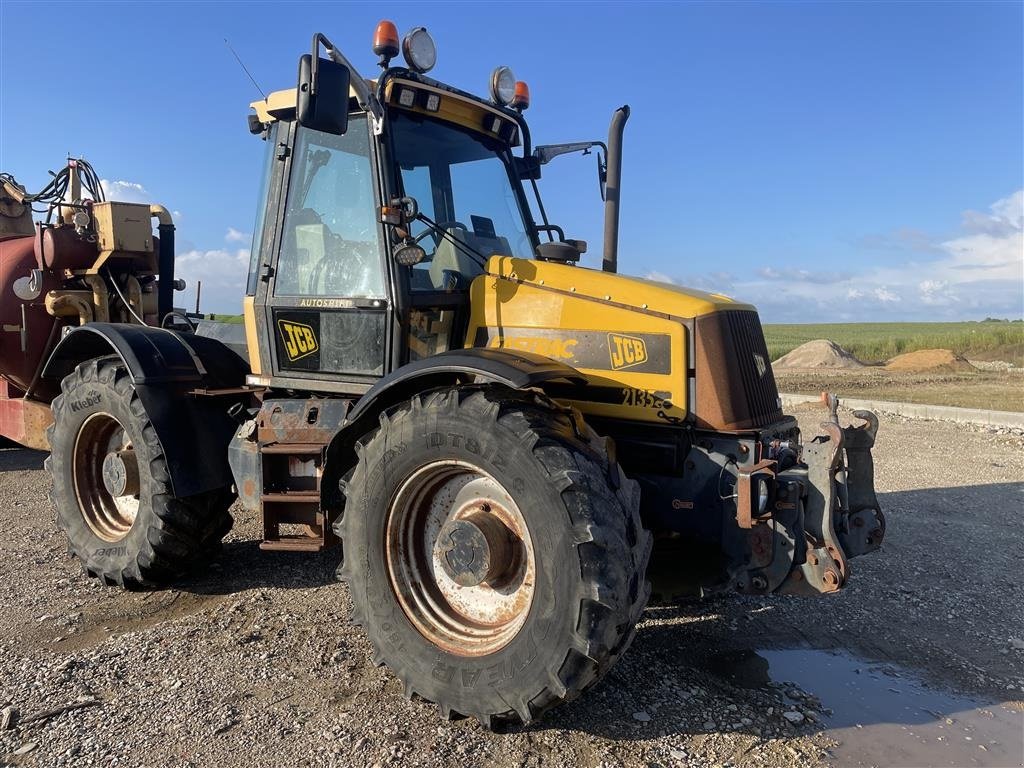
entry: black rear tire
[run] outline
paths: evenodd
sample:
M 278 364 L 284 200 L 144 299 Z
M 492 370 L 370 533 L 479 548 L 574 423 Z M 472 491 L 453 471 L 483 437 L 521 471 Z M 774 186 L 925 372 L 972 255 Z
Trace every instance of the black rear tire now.
M 233 524 L 228 510 L 235 497 L 230 488 L 219 489 L 182 500 L 171 495 L 167 458 L 124 364 L 114 356 L 85 361 L 62 381 L 62 392 L 52 403 L 54 422 L 47 434 L 52 453 L 45 461 L 52 482 L 50 498 L 56 509 L 58 525 L 67 535 L 70 554 L 81 560 L 85 572 L 109 585 L 118 585 L 128 589 L 163 586 L 206 563 L 219 552 L 222 540 Z M 103 461 L 114 442 L 126 448 L 132 475 L 139 477 L 129 493 L 115 497 L 101 479 Z
M 355 621 L 363 626 L 375 649 L 375 663 L 387 665 L 402 681 L 407 692 L 437 703 L 444 717 L 473 716 L 490 728 L 531 721 L 560 703 L 572 700 L 604 676 L 630 644 L 649 595 L 645 575 L 652 539 L 639 520 L 639 489 L 608 456 L 605 443 L 575 414 L 540 396 L 497 387 L 453 389 L 424 394 L 380 417 L 380 427 L 358 443 L 358 463 L 345 485 L 346 509 L 335 525 L 345 553 L 339 576 L 351 586 Z M 528 528 L 536 577 L 531 600 L 514 635 L 498 648 L 481 651 L 454 641 L 439 644 L 398 594 L 408 588 L 391 567 L 390 526 L 409 480 L 438 465 L 466 467 L 505 491 Z M 449 509 L 458 508 L 458 496 Z

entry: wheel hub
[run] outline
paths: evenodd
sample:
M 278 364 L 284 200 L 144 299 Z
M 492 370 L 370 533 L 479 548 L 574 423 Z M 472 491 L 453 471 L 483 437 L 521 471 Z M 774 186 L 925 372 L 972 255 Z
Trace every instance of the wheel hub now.
M 467 518 L 450 520 L 442 528 L 435 547 L 435 556 L 446 574 L 462 587 L 474 587 L 486 582 L 496 582 L 510 569 L 513 559 L 513 548 L 508 529 L 495 517 L 489 513 L 489 505 L 484 504 L 486 508 L 472 513 Z
M 533 544 L 526 521 L 515 500 L 499 482 L 475 466 L 458 460 L 442 460 L 419 468 L 402 483 L 390 504 L 386 529 L 386 561 L 392 589 L 407 617 L 422 635 L 444 651 L 466 656 L 486 655 L 508 644 L 523 625 L 532 606 L 536 577 Z
M 122 424 L 111 414 L 99 412 L 90 415 L 81 426 L 75 441 L 72 463 L 72 470 L 75 494 L 84 520 L 94 534 L 106 542 L 117 542 L 124 538 L 132 527 L 138 513 L 140 486 L 138 461 L 129 437 Z
M 102 478 L 104 487 L 111 496 L 118 497 L 129 495 L 137 495 L 139 491 L 138 465 L 133 450 L 127 449 L 122 451 L 113 451 L 107 454 L 102 464 Z

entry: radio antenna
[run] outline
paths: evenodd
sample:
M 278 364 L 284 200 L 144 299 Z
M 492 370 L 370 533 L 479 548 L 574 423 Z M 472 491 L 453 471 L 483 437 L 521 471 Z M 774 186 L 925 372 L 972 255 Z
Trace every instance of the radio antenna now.
M 224 42 L 227 47 L 243 70 L 266 102 L 267 100 L 267 96 L 252 75 L 229 42 L 227 38 L 224 38 Z

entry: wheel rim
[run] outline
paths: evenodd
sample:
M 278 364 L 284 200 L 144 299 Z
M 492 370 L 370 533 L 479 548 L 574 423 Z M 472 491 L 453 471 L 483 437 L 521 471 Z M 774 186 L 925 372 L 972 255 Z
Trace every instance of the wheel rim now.
M 114 417 L 105 413 L 94 413 L 82 425 L 76 438 L 73 454 L 73 473 L 75 493 L 83 518 L 95 535 L 109 543 L 124 539 L 134 523 L 139 509 L 139 470 L 132 444 L 122 424 Z
M 526 522 L 512 497 L 496 479 L 469 463 L 449 459 L 423 466 L 404 481 L 390 503 L 386 528 L 386 562 L 391 586 L 406 616 L 423 636 L 439 648 L 464 657 L 490 654 L 508 644 L 523 626 L 532 604 L 536 576 L 533 546 Z

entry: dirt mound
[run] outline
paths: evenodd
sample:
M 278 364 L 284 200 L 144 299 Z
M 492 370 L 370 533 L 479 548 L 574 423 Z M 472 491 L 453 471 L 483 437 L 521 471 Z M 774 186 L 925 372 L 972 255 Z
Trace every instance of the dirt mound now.
M 827 368 L 847 369 L 864 367 L 864 365 L 851 354 L 830 340 L 824 339 L 808 341 L 772 363 L 774 369 L 804 369 Z
M 945 372 L 968 371 L 978 370 L 964 358 L 956 355 L 949 349 L 927 349 L 901 354 L 889 360 L 885 366 L 886 370 L 899 371 L 924 372 L 940 371 Z

